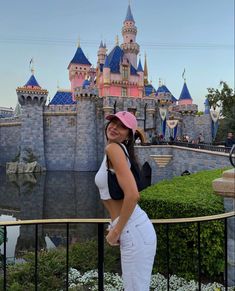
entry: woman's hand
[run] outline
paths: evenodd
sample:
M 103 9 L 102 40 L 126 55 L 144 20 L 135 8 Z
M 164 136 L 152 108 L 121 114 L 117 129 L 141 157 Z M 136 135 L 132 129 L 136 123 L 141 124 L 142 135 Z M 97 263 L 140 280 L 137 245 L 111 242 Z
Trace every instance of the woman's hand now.
M 117 246 L 120 244 L 120 240 L 119 242 L 120 234 L 116 231 L 118 230 L 112 229 L 111 229 L 107 235 L 106 238 L 107 243 L 112 246 Z

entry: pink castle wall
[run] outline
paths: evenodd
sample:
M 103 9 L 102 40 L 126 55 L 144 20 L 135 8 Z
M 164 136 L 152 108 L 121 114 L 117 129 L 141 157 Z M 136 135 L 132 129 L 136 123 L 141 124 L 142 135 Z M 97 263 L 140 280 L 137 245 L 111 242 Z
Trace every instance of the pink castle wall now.
M 191 105 L 192 103 L 192 99 L 186 99 L 184 100 L 179 100 L 178 103 L 180 105 Z

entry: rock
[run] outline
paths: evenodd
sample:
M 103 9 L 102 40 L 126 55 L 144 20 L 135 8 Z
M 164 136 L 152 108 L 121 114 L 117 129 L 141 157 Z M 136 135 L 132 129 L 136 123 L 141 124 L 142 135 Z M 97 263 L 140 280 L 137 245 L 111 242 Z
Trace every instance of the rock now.
M 6 164 L 6 173 L 9 174 L 19 173 L 18 174 L 26 173 L 41 172 L 45 170 L 45 169 L 42 168 L 38 162 L 35 161 L 30 163 L 16 162 L 10 162 Z
M 10 163 L 6 163 L 6 173 L 13 174 L 13 173 L 17 173 L 18 166 L 18 162 L 8 162 Z

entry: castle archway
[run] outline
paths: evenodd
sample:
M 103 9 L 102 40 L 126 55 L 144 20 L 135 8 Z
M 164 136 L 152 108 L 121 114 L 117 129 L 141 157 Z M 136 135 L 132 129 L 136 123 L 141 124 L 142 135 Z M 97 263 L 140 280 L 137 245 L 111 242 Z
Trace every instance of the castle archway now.
M 144 188 L 145 188 L 151 185 L 151 182 L 152 170 L 148 162 L 145 162 L 141 169 L 141 172 L 142 180 Z

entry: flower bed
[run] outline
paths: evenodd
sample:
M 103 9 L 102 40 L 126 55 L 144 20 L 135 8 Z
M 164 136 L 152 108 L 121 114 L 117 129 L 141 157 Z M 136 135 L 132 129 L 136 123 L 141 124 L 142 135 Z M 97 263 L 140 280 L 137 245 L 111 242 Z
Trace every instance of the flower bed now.
M 94 270 L 89 271 L 82 274 L 77 270 L 72 267 L 69 272 L 69 290 L 72 291 L 81 290 L 85 290 L 98 291 L 98 287 L 97 283 L 98 277 L 98 271 Z M 198 282 L 192 280 L 188 281 L 182 278 L 172 275 L 169 280 L 170 286 L 170 291 L 198 291 Z M 122 278 L 117 274 L 108 273 L 104 273 L 104 291 L 123 291 L 123 285 Z M 167 279 L 161 274 L 157 273 L 157 274 L 152 275 L 150 291 L 167 291 Z M 222 284 L 216 283 L 202 284 L 201 287 L 201 291 L 222 291 L 226 289 Z M 235 287 L 229 287 L 227 291 L 234 291 Z

